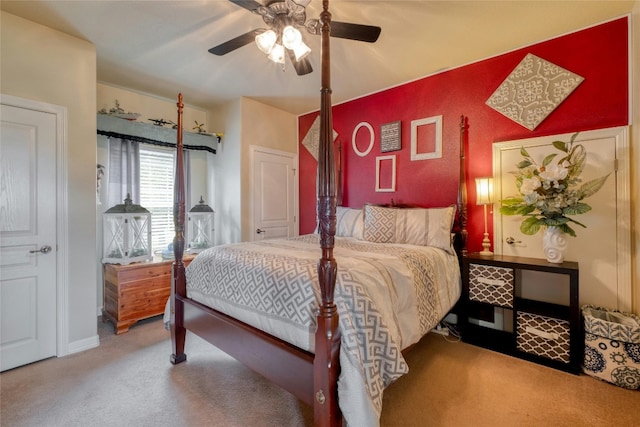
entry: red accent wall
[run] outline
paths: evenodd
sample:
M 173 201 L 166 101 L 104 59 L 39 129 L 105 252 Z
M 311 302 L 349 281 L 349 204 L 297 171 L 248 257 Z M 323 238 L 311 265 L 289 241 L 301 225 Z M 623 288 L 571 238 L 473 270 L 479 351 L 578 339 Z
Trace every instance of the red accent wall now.
M 342 145 L 344 176 L 344 206 L 360 208 L 364 203 L 402 203 L 423 206 L 445 206 L 456 202 L 459 173 L 459 125 L 461 114 L 468 118 L 468 136 L 466 150 L 467 167 L 469 251 L 480 250 L 484 225 L 482 206 L 475 206 L 475 177 L 492 175 L 492 142 L 627 125 L 629 101 L 628 76 L 628 18 L 625 17 L 498 56 L 411 82 L 333 107 L 333 124 Z M 495 90 L 529 52 L 579 75 L 586 79 L 532 132 L 484 104 Z M 317 162 L 301 143 L 319 111 L 299 116 L 300 202 L 300 234 L 313 232 L 316 221 L 316 206 L 315 181 Z M 443 158 L 411 162 L 410 157 L 411 120 L 443 115 Z M 375 192 L 375 174 L 376 156 L 397 155 L 397 191 L 388 193 Z M 375 134 L 374 147 L 366 157 L 360 157 L 352 149 L 352 132 L 364 120 L 372 126 Z M 385 153 L 380 152 L 380 125 L 401 120 L 401 150 Z M 360 151 L 369 143 L 368 131 L 362 127 L 356 137 Z

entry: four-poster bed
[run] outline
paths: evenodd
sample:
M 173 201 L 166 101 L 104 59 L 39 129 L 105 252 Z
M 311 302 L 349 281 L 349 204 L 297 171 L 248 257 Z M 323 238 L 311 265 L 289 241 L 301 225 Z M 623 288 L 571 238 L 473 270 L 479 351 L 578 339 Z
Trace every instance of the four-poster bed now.
M 175 205 L 174 210 L 176 227 L 171 304 L 172 364 L 183 362 L 186 330 L 193 332 L 313 407 L 315 426 L 341 426 L 343 411 L 338 400 L 348 402 L 349 417 L 362 425 L 378 422 L 365 417 L 379 417 L 383 388 L 408 370 L 400 352 L 413 344 L 443 318 L 455 303 L 460 291 L 458 258 L 451 248 L 451 229 L 455 208 L 399 210 L 373 206 L 362 209 L 364 216 L 356 219 L 365 223 L 365 240 L 340 232 L 336 238 L 336 183 L 332 136 L 329 38 L 330 14 L 325 0 L 320 18 L 322 25 L 322 76 L 318 173 L 318 234 L 284 240 L 244 243 L 214 248 L 198 255 L 186 273 L 183 261 L 185 206 L 182 148 L 182 95 L 178 101 L 178 132 Z M 388 247 L 376 232 L 374 218 L 380 222 L 403 215 L 403 223 L 414 221 L 422 231 L 422 240 L 414 242 L 413 234 L 397 231 Z M 464 246 L 466 215 L 466 193 L 462 180 L 458 197 L 459 249 Z M 465 125 L 461 122 L 461 168 L 463 160 Z M 252 285 L 261 286 L 252 292 L 261 296 L 260 301 L 250 296 Z M 340 254 L 341 271 L 339 271 L 333 250 Z M 286 301 L 276 292 L 286 292 L 291 298 Z M 316 263 L 318 242 L 321 249 L 321 258 Z M 398 326 L 386 319 L 398 317 Z M 368 361 L 369 352 L 378 354 Z M 270 271 L 262 267 L 270 263 Z M 259 318 L 256 312 L 267 313 Z

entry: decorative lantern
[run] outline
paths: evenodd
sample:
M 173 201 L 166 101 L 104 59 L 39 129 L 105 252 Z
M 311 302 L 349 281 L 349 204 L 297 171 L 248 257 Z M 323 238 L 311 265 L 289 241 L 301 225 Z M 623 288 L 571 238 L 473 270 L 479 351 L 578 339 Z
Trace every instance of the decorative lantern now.
M 153 256 L 151 246 L 151 213 L 146 209 L 138 205 L 133 204 L 129 194 L 123 204 L 117 205 L 107 210 L 103 215 L 103 263 L 121 264 L 125 265 L 134 262 L 152 260 Z
M 188 252 L 197 253 L 209 247 L 213 246 L 213 230 L 214 210 L 206 204 L 201 196 L 199 203 L 190 210 L 188 216 L 187 234 L 188 248 Z

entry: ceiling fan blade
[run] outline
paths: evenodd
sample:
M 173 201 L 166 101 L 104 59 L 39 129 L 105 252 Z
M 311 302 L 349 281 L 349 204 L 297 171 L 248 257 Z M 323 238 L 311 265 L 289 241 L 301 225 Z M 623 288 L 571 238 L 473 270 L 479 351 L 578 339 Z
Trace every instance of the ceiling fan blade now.
M 256 29 L 229 40 L 208 50 L 212 54 L 220 56 L 224 55 L 248 44 L 255 41 L 256 36 L 264 31 L 263 29 Z
M 361 41 L 373 43 L 377 40 L 381 32 L 381 27 L 341 22 L 335 21 L 331 21 L 331 36 L 341 38 Z
M 313 70 L 309 60 L 306 57 L 301 59 L 302 60 L 296 62 L 295 55 L 292 50 L 286 49 L 290 59 L 293 66 L 296 71 L 297 75 L 302 76 L 311 73 Z
M 248 10 L 253 11 L 257 9 L 263 5 L 253 0 L 228 0 L 231 2 L 235 4 Z

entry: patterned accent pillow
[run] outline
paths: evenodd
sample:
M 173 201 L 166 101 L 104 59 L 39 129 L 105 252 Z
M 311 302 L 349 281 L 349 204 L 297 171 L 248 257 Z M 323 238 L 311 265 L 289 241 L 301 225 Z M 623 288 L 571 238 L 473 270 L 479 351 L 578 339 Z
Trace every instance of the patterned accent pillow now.
M 369 205 L 364 206 L 364 240 L 379 243 L 399 243 L 437 247 L 453 253 L 451 242 L 451 233 L 455 212 L 455 205 L 444 208 L 413 208 L 407 209 L 391 208 Z
M 343 237 L 352 237 L 360 240 L 364 240 L 363 231 L 364 233 L 363 213 L 363 209 L 356 209 L 337 206 L 336 211 L 336 236 Z

